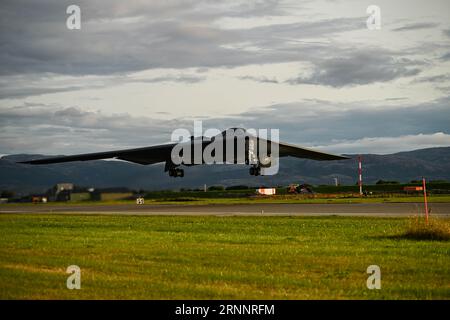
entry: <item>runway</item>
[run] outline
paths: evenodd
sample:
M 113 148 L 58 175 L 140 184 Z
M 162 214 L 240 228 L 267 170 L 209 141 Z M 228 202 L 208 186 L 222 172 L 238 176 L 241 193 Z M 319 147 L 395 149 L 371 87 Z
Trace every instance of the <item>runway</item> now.
M 405 217 L 424 214 L 423 203 L 389 203 L 339 204 L 299 204 L 241 204 L 219 205 L 155 205 L 119 204 L 113 205 L 91 204 L 87 205 L 55 204 L 37 204 L 33 205 L 7 204 L 0 205 L 0 214 L 12 213 L 31 214 L 109 214 L 132 215 L 205 215 L 228 216 L 278 216 L 282 215 L 305 216 L 326 216 L 330 215 L 345 216 L 367 216 L 390 217 Z M 429 215 L 439 217 L 450 217 L 450 203 L 430 203 L 429 207 L 431 211 Z

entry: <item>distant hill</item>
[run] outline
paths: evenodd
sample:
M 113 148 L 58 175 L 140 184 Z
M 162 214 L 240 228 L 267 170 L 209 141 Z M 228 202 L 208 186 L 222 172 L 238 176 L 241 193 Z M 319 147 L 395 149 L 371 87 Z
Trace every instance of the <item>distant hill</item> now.
M 340 161 L 315 161 L 291 158 L 281 158 L 279 174 L 273 176 L 255 177 L 248 175 L 248 166 L 238 165 L 195 166 L 185 168 L 185 178 L 171 178 L 165 173 L 163 164 L 147 166 L 118 161 L 99 161 L 78 162 L 36 166 L 17 164 L 16 161 L 39 158 L 44 155 L 7 155 L 0 159 L 0 190 L 10 190 L 20 194 L 27 194 L 31 192 L 43 192 L 55 184 L 62 182 L 71 182 L 80 186 L 101 188 L 108 187 L 126 187 L 134 189 L 146 189 L 151 190 L 189 188 L 203 187 L 204 184 L 229 186 L 234 185 L 265 186 L 287 185 L 291 183 L 334 184 L 333 178 L 337 177 L 341 184 L 355 184 L 357 180 L 357 161 L 355 155 L 349 155 L 353 159 Z M 402 182 L 418 179 L 424 176 L 431 180 L 450 180 L 450 147 L 443 147 L 418 150 L 387 155 L 363 154 L 363 174 L 365 183 L 374 183 L 379 180 L 394 180 Z

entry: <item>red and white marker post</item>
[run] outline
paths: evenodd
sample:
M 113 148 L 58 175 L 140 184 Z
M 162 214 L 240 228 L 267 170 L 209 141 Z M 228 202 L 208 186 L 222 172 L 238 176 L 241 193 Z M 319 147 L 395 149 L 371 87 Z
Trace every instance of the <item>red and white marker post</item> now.
M 422 179 L 423 185 L 424 201 L 425 210 L 426 224 L 428 224 L 429 213 L 428 209 L 427 198 L 426 185 L 426 181 L 424 177 Z
M 359 192 L 361 196 L 363 194 L 362 187 L 362 158 L 360 154 L 358 157 L 358 171 L 359 177 L 358 181 L 359 187 Z

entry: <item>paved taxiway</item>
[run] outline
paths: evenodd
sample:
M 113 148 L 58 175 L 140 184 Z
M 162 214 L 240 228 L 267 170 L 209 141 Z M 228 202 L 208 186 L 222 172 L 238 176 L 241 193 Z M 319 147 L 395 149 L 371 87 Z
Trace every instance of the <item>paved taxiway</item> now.
M 22 205 L 12 204 L 0 205 L 0 213 L 22 213 L 45 214 L 51 213 L 60 214 L 70 213 L 85 214 L 117 214 L 140 215 L 216 215 L 220 216 L 233 215 L 271 215 L 324 216 L 328 215 L 351 216 L 379 216 L 404 217 L 416 215 L 423 215 L 424 212 L 423 203 L 369 203 L 359 204 L 355 203 L 341 204 L 300 204 L 244 204 L 222 205 L 154 205 L 148 204 L 144 205 L 128 204 L 105 205 L 97 204 L 90 205 L 50 204 Z M 430 203 L 431 216 L 446 217 L 450 217 L 450 203 Z

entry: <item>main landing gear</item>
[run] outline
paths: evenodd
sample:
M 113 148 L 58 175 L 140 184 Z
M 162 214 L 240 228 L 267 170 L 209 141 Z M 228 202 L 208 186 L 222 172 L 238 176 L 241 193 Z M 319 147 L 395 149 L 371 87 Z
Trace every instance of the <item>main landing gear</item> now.
M 256 165 L 252 165 L 249 170 L 250 175 L 257 176 L 261 175 L 261 167 Z
M 172 168 L 168 170 L 169 172 L 169 176 L 174 177 L 184 177 L 184 170 L 182 169 L 176 168 Z

